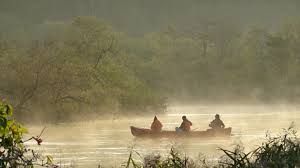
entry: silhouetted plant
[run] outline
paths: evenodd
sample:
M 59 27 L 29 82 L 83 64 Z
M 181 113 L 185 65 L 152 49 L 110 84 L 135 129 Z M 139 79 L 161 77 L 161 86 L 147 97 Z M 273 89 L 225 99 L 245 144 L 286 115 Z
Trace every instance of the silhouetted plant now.
M 285 129 L 281 135 L 273 137 L 267 133 L 267 141 L 255 150 L 248 153 L 244 153 L 243 151 L 238 148 L 232 151 L 221 149 L 225 154 L 226 158 L 225 161 L 220 162 L 220 167 L 229 168 L 294 168 L 300 165 L 300 145 L 299 140 L 297 137 L 296 132 L 293 128 L 291 125 L 288 129 Z
M 257 167 L 272 168 L 287 168 L 296 167 L 297 164 L 300 165 L 300 144 L 298 139 L 296 135 L 296 131 L 292 128 L 294 127 L 292 125 L 291 127 L 285 130 L 284 131 L 282 135 L 276 137 L 268 136 L 268 141 L 258 148 L 257 152 L 255 154 L 256 159 L 255 162 L 255 166 Z
M 235 168 L 254 168 L 253 164 L 251 161 L 251 157 L 255 152 L 256 150 L 248 153 L 244 153 L 243 150 L 240 145 L 237 145 L 233 151 L 228 150 L 220 148 L 219 149 L 224 152 L 225 155 L 224 156 L 220 162 L 218 167 Z
M 205 159 L 197 160 L 197 164 L 191 159 L 182 154 L 172 147 L 168 156 L 164 158 L 157 154 L 144 157 L 144 165 L 136 164 L 133 159 L 131 151 L 127 164 L 127 168 L 132 164 L 133 168 L 138 168 L 142 167 L 147 168 L 206 168 L 210 167 L 217 168 L 295 168 L 300 165 L 300 143 L 295 131 L 291 125 L 291 127 L 283 131 L 283 133 L 277 136 L 273 137 L 267 133 L 267 140 L 259 147 L 252 151 L 245 153 L 243 148 L 239 145 L 236 146 L 234 150 L 229 150 L 218 148 L 225 153 L 221 158 L 219 162 L 212 165 L 208 165 Z
M 142 168 L 140 167 L 147 168 L 193 168 L 197 167 L 193 161 L 189 158 L 184 155 L 184 156 L 178 151 L 173 147 L 172 147 L 170 151 L 168 156 L 165 158 L 163 158 L 159 155 L 149 155 L 145 157 L 144 156 L 144 161 L 143 165 L 139 164 L 133 160 L 133 152 L 137 153 L 139 155 L 136 151 L 131 150 L 126 166 L 126 168 L 128 168 L 131 166 L 134 168 Z

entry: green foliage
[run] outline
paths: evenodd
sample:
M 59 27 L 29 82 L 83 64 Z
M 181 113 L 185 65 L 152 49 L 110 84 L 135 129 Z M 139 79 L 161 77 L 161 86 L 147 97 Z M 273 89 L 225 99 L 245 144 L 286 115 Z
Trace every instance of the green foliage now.
M 5 168 L 12 167 L 10 168 L 24 167 L 28 168 L 37 165 L 47 167 L 57 167 L 53 163 L 52 159 L 51 160 L 47 159 L 46 163 L 41 162 L 41 156 L 36 153 L 36 152 L 32 150 L 27 148 L 24 144 L 23 135 L 28 132 L 25 127 L 24 127 L 13 119 L 12 118 L 13 110 L 11 106 L 5 103 L 0 102 L 0 167 Z M 43 141 L 38 137 L 33 137 L 28 140 L 35 139 L 39 145 Z M 52 158 L 50 156 L 49 155 L 47 158 Z
M 250 28 L 246 30 L 225 22 L 215 22 L 211 23 L 199 23 L 201 26 L 190 31 L 185 31 L 173 29 L 171 32 L 167 31 L 148 34 L 144 37 L 136 38 L 128 40 L 123 40 L 121 44 L 130 52 L 130 56 L 132 60 L 136 60 L 136 69 L 140 69 L 137 73 L 141 78 L 152 86 L 157 88 L 171 99 L 188 100 L 193 100 L 198 99 L 210 101 L 220 100 L 221 101 L 236 101 L 271 102 L 282 101 L 295 102 L 299 102 L 299 81 L 297 76 L 299 75 L 299 51 L 296 46 L 299 42 L 299 24 L 293 23 L 286 25 L 285 29 L 272 32 L 266 29 L 256 28 Z
M 198 27 L 188 30 L 173 26 L 169 26 L 163 31 L 147 33 L 142 36 L 131 36 L 117 31 L 107 23 L 99 20 L 95 17 L 77 17 L 70 22 L 56 23 L 47 23 L 42 25 L 52 30 L 44 32 L 43 38 L 36 40 L 20 41 L 0 40 L 0 66 L 1 70 L 0 81 L 0 94 L 12 101 L 18 112 L 16 116 L 23 119 L 30 114 L 40 119 L 51 121 L 71 120 L 75 117 L 81 118 L 88 113 L 94 113 L 103 115 L 122 114 L 130 112 L 151 113 L 163 112 L 166 108 L 166 104 L 175 100 L 188 100 L 219 101 L 267 102 L 286 101 L 295 103 L 300 101 L 300 67 L 299 47 L 300 41 L 300 24 L 296 22 L 285 24 L 279 29 L 272 31 L 260 28 L 253 28 L 243 29 L 234 24 L 222 21 L 200 22 Z
M 128 67 L 128 62 L 126 53 L 121 51 L 118 44 L 119 33 L 115 31 L 107 24 L 98 20 L 94 17 L 76 17 L 71 24 L 61 25 L 60 37 L 50 33 L 43 40 L 19 42 L 15 45 L 11 41 L 0 43 L 0 47 L 1 59 L 0 63 L 4 73 L 0 73 L 1 84 L 0 93 L 12 101 L 18 112 L 16 115 L 19 119 L 26 119 L 28 115 L 35 116 L 40 120 L 54 121 L 56 122 L 69 120 L 75 118 L 80 118 L 88 113 L 98 113 L 102 114 L 121 113 L 129 111 L 142 112 L 164 111 L 165 107 L 165 100 L 156 88 L 152 88 L 139 77 L 135 73 L 132 67 Z

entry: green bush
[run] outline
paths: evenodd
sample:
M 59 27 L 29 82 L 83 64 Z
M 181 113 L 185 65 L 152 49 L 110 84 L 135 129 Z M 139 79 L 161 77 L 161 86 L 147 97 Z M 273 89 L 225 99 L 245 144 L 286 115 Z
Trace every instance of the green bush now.
M 12 118 L 13 108 L 8 104 L 4 103 L 0 101 L 0 168 L 6 168 L 10 167 L 15 168 L 20 167 L 31 168 L 35 165 L 50 167 L 54 168 L 58 166 L 52 164 L 52 158 L 49 156 L 46 157 L 46 161 L 45 163 L 40 155 L 33 150 L 27 148 L 24 144 L 23 135 L 27 132 L 26 128 Z M 39 135 L 38 137 L 33 137 L 25 141 L 31 140 L 35 140 L 39 145 L 43 142 Z

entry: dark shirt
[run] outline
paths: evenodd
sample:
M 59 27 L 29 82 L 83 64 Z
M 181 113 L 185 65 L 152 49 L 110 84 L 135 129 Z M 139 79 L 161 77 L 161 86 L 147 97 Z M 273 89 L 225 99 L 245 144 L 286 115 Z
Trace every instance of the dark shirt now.
M 214 119 L 209 125 L 210 127 L 214 129 L 217 128 L 224 128 L 225 126 L 222 120 L 218 119 Z
M 184 120 L 181 124 L 179 128 L 181 129 L 185 132 L 191 131 L 190 130 L 191 125 L 192 127 L 192 122 L 186 119 L 187 120 Z
M 163 126 L 159 120 L 157 119 L 156 121 L 155 119 L 151 125 L 151 130 L 154 131 L 159 131 L 157 132 L 161 131 Z

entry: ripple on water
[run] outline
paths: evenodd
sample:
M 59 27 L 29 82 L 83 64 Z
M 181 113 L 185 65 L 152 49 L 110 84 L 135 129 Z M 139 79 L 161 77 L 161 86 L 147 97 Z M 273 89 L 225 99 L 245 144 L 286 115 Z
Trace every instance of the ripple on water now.
M 100 163 L 107 166 L 118 166 L 126 161 L 131 147 L 133 146 L 134 150 L 144 156 L 150 153 L 157 153 L 166 154 L 172 146 L 175 146 L 189 155 L 197 157 L 199 153 L 203 153 L 209 156 L 210 159 L 215 159 L 221 154 L 217 149 L 218 147 L 233 148 L 234 144 L 243 143 L 247 151 L 259 144 L 264 140 L 266 131 L 278 132 L 283 128 L 287 128 L 293 120 L 296 122 L 300 120 L 300 113 L 296 110 L 284 111 L 284 108 L 280 108 L 264 106 L 251 107 L 247 106 L 232 106 L 223 108 L 220 106 L 216 107 L 206 106 L 175 106 L 170 109 L 168 114 L 164 115 L 159 115 L 159 119 L 163 122 L 165 130 L 174 130 L 174 127 L 180 124 L 181 120 L 181 115 L 185 114 L 193 123 L 193 128 L 199 130 L 206 130 L 209 122 L 217 111 L 220 114 L 226 125 L 233 127 L 233 137 L 226 139 L 199 139 L 195 138 L 189 139 L 170 139 L 166 138 L 156 139 L 136 139 L 130 134 L 129 126 L 132 125 L 143 127 L 149 127 L 152 121 L 153 117 L 138 117 L 132 120 L 123 119 L 116 121 L 101 121 L 74 123 L 64 123 L 57 125 L 49 125 L 42 136 L 44 141 L 41 146 L 37 146 L 35 141 L 25 142 L 28 146 L 39 151 L 45 155 L 52 155 L 57 163 L 64 165 L 75 165 L 78 167 L 95 167 Z M 43 126 L 39 127 L 29 127 L 30 135 L 38 135 Z M 295 128 L 299 130 L 298 122 Z M 134 156 L 138 159 L 141 157 Z

